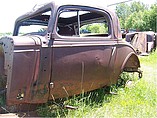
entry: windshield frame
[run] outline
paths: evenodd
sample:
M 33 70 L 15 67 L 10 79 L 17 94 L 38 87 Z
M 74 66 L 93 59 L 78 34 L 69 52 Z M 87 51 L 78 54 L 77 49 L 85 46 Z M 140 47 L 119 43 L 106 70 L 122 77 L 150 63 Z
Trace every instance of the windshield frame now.
M 53 10 L 54 6 L 53 8 L 52 4 L 47 4 L 49 5 L 46 5 L 40 8 L 35 11 L 30 12 L 25 14 L 26 15 L 23 15 L 18 18 L 17 19 L 15 22 L 14 31 L 13 32 L 13 36 L 19 36 L 20 33 L 19 30 L 22 25 L 22 24 L 24 21 L 28 21 L 29 19 L 34 18 L 46 12 L 50 11 L 51 12 L 47 23 L 47 27 L 49 27 L 50 21 L 51 15 L 52 17 L 53 12 L 54 8 Z

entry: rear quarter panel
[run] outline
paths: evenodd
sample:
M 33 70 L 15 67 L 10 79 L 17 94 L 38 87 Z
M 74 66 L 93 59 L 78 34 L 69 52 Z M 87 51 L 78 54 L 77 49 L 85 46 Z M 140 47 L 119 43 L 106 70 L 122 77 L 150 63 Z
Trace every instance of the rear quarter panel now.
M 119 71 L 116 73 L 118 74 L 119 72 L 119 74 L 124 71 L 125 68 L 130 68 L 132 69 L 136 72 L 140 66 L 140 62 L 136 53 L 132 46 L 130 44 L 123 41 L 119 41 L 117 47 L 117 54 L 115 62 L 115 70 Z

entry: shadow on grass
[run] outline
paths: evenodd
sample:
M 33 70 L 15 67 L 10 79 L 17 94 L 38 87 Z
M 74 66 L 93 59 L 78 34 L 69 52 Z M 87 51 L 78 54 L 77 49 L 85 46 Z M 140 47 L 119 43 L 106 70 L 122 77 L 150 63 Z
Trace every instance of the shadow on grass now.
M 38 108 L 39 117 L 40 116 L 49 117 L 64 117 L 68 116 L 69 113 L 74 112 L 70 109 L 66 109 L 64 105 L 68 105 L 72 106 L 77 107 L 76 111 L 83 110 L 88 111 L 90 109 L 94 108 L 98 108 L 102 106 L 104 105 L 102 104 L 109 103 L 111 101 L 114 95 L 112 94 L 107 94 L 111 92 L 111 91 L 116 93 L 117 92 L 119 88 L 124 88 L 126 83 L 128 80 L 132 80 L 133 76 L 125 72 L 121 74 L 116 84 L 113 85 L 109 87 L 109 86 L 92 91 L 84 93 L 70 97 L 62 99 L 59 99 L 55 101 L 49 101 L 48 103 L 44 104 Z
M 77 110 L 83 107 L 87 106 L 91 108 L 97 106 L 102 106 L 102 105 L 105 101 L 106 103 L 110 102 L 110 98 L 111 99 L 113 95 L 109 94 L 105 94 L 106 92 L 106 88 L 100 88 L 102 89 L 98 89 L 90 92 L 79 94 L 81 95 L 77 95 L 70 97 L 62 99 L 59 99 L 55 101 L 50 101 L 47 103 L 42 105 L 38 108 L 38 112 L 40 116 L 49 117 L 66 117 L 69 111 L 73 110 L 71 109 L 66 109 L 65 106 L 68 105 L 75 107 L 77 107 L 78 108 L 74 110 Z M 108 93 L 108 90 L 107 91 Z

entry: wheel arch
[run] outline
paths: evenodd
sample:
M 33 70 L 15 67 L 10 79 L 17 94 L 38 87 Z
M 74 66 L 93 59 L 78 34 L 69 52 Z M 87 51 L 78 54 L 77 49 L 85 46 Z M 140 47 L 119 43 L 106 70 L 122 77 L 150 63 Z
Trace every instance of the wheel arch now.
M 121 73 L 122 71 L 133 72 L 137 72 L 137 71 L 140 66 L 140 62 L 138 56 L 133 52 L 132 52 L 128 54 L 124 60 L 122 65 L 121 68 Z

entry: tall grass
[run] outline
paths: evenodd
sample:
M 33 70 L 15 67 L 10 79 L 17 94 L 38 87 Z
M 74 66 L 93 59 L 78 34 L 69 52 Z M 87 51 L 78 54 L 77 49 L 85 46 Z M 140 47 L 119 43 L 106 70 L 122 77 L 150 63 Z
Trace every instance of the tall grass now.
M 124 118 L 128 117 L 145 118 L 153 118 L 157 117 L 157 85 L 156 81 L 157 79 L 157 51 L 155 52 L 154 52 L 148 56 L 144 57 L 139 57 L 140 59 L 141 64 L 141 68 L 143 71 L 143 78 L 139 80 L 138 79 L 134 74 L 130 77 L 126 76 L 128 74 L 123 74 L 122 77 L 127 79 L 128 81 L 128 78 L 132 79 L 132 83 L 130 87 L 119 86 L 115 85 L 112 89 L 112 90 L 117 91 L 118 95 L 113 95 L 105 94 L 105 93 L 104 89 L 95 90 L 95 91 L 87 93 L 84 93 L 78 96 L 74 96 L 71 98 L 67 98 L 64 102 L 64 104 L 70 105 L 78 107 L 78 109 L 76 110 L 69 110 L 62 107 L 51 102 L 44 105 L 38 108 L 38 112 L 40 116 L 49 117 L 64 117 L 71 118 L 75 117 L 82 118 L 82 117 L 87 118 L 91 117 L 94 118 L 99 118 L 103 117 L 108 118 Z

